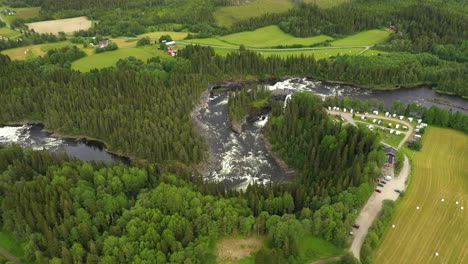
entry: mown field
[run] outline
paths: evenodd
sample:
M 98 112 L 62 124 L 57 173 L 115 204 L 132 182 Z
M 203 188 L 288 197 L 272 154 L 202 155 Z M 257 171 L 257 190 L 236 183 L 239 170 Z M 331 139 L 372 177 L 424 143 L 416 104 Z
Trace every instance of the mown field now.
M 468 172 L 466 163 L 468 155 L 468 135 L 453 130 L 430 127 L 423 138 L 423 149 L 414 155 L 413 164 L 413 174 L 410 187 L 398 208 L 394 223 L 396 228 L 388 230 L 375 254 L 375 263 L 468 263 Z M 419 211 L 415 208 L 419 206 Z
M 295 37 L 289 34 L 284 33 L 278 26 L 266 26 L 253 31 L 247 31 L 228 35 L 216 38 L 187 40 L 191 42 L 217 45 L 226 46 L 239 45 L 243 44 L 247 47 L 263 48 L 274 47 L 279 45 L 290 46 L 295 44 L 304 45 L 304 46 L 316 44 L 328 40 L 333 40 L 333 38 L 325 35 L 321 35 L 312 37 L 302 38 Z
M 35 32 L 40 33 L 48 33 L 57 34 L 60 32 L 71 33 L 75 31 L 83 30 L 87 30 L 92 26 L 92 22 L 86 16 L 80 16 L 82 17 L 68 18 L 66 19 L 52 20 L 29 23 L 25 24 L 31 29 L 34 29 Z
M 159 50 L 154 46 L 145 47 L 121 48 L 117 50 L 95 54 L 80 59 L 72 63 L 72 68 L 83 72 L 87 72 L 95 68 L 100 69 L 105 67 L 114 66 L 118 60 L 132 56 L 144 61 L 150 58 L 163 55 L 168 56 L 165 52 Z
M 289 0 L 255 0 L 245 4 L 234 6 L 221 7 L 214 12 L 214 16 L 217 24 L 228 27 L 234 23 L 238 21 L 245 20 L 254 17 L 260 16 L 267 13 L 280 13 L 285 11 L 293 7 L 293 2 Z
M 22 60 L 33 57 L 37 56 L 41 56 L 45 54 L 48 50 L 52 49 L 61 48 L 67 46 L 72 46 L 73 44 L 68 41 L 63 41 L 61 42 L 51 43 L 47 43 L 43 44 L 27 46 L 11 49 L 1 51 L 0 53 L 7 55 L 12 59 L 15 60 Z M 76 45 L 79 46 L 83 46 L 81 45 Z
M 390 32 L 384 29 L 372 29 L 374 30 L 369 30 L 358 33 L 338 40 L 336 40 L 330 43 L 333 46 L 342 46 L 365 45 L 372 45 L 384 40 L 390 35 Z

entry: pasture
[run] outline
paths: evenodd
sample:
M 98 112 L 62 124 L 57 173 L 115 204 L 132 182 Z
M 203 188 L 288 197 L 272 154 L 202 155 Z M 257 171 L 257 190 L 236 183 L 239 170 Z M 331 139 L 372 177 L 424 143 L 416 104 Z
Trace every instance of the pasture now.
M 350 2 L 350 0 L 303 0 L 303 2 L 313 4 L 315 4 L 320 7 L 324 8 L 328 8 L 332 7 L 345 3 Z
M 30 29 L 34 29 L 35 32 L 40 33 L 48 33 L 57 34 L 60 32 L 71 33 L 75 31 L 83 30 L 87 30 L 92 26 L 92 22 L 84 16 L 79 17 L 64 19 L 44 21 L 32 23 L 28 23 L 26 24 Z
M 16 36 L 21 35 L 21 33 L 10 29 L 11 28 L 5 27 L 1 27 L 0 30 L 0 36 L 4 37 L 9 38 Z
M 271 13 L 271 14 L 284 12 L 293 7 L 293 2 L 289 0 L 256 0 L 245 4 L 234 6 L 230 6 L 222 7 L 216 10 L 213 14 L 215 18 L 217 24 L 227 27 L 231 26 L 235 22 L 248 19 L 253 17 L 257 17 L 263 15 L 267 13 Z
M 13 8 L 4 6 L 0 6 L 0 10 L 7 8 L 16 12 L 17 13 L 11 16 L 7 15 L 1 15 L 6 21 L 7 23 L 11 24 L 11 23 L 14 19 L 19 18 L 26 19 L 39 16 L 40 8 L 40 7 L 17 8 Z
M 60 48 L 68 46 L 72 46 L 75 45 L 68 41 L 61 41 L 63 42 L 49 43 L 41 44 L 37 45 L 25 46 L 17 48 L 5 50 L 1 51 L 0 53 L 7 55 L 13 60 L 22 60 L 33 57 L 41 56 L 45 54 L 48 50 Z M 76 45 L 79 46 L 83 46 L 81 45 Z
M 154 32 L 151 32 L 138 35 L 139 38 L 149 37 L 152 39 L 158 39 L 163 35 L 170 35 L 173 40 L 181 40 L 185 39 L 188 36 L 188 32 L 184 32 L 166 31 L 158 31 Z
M 468 155 L 468 135 L 452 130 L 441 128 L 429 127 L 423 138 L 423 149 L 414 155 L 413 162 L 413 174 L 409 189 L 398 207 L 394 222 L 395 228 L 388 229 L 374 255 L 375 263 L 468 263 L 468 257 L 468 200 L 468 173 L 466 163 Z
M 93 69 L 99 69 L 112 66 L 116 64 L 118 60 L 133 56 L 145 62 L 148 58 L 164 55 L 169 56 L 161 50 L 157 50 L 155 46 L 146 46 L 148 47 L 120 48 L 118 50 L 105 52 L 85 57 L 73 62 L 72 64 L 72 68 L 83 72 L 87 72 Z
M 331 43 L 332 46 L 353 46 L 357 45 L 361 46 L 366 45 L 372 45 L 382 41 L 386 39 L 390 34 L 390 32 L 386 30 L 382 29 L 372 29 L 374 30 L 369 30 L 361 32 L 358 33 L 332 42 Z

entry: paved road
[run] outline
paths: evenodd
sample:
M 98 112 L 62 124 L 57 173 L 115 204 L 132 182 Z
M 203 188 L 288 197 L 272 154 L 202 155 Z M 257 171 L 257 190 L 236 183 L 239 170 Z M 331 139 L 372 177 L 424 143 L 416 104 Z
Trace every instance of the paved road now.
M 360 212 L 355 222 L 360 225 L 360 229 L 354 229 L 354 235 L 352 243 L 350 250 L 356 258 L 360 259 L 360 251 L 363 243 L 368 232 L 369 228 L 377 217 L 379 213 L 382 208 L 382 201 L 388 199 L 396 201 L 395 200 L 399 197 L 398 193 L 393 190 L 397 189 L 404 190 L 406 187 L 406 181 L 409 175 L 410 171 L 410 166 L 408 158 L 405 155 L 404 163 L 400 173 L 397 177 L 395 177 L 390 181 L 388 181 L 385 187 L 378 187 L 378 189 L 381 189 L 382 193 L 374 192 Z
M 21 261 L 18 259 L 14 257 L 9 253 L 7 251 L 0 247 L 0 254 L 1 254 L 11 262 L 18 264 L 21 264 Z

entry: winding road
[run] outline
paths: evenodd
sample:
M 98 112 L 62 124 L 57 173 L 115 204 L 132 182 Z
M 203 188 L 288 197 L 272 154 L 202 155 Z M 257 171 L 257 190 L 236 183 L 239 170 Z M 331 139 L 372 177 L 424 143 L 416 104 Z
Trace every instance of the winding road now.
M 353 238 L 350 251 L 357 259 L 360 259 L 360 251 L 370 227 L 378 215 L 382 208 L 382 204 L 383 200 L 391 200 L 395 201 L 399 196 L 399 193 L 395 192 L 395 189 L 404 190 L 406 187 L 406 182 L 410 172 L 410 164 L 408 159 L 405 155 L 403 166 L 399 175 L 395 177 L 384 186 L 386 187 L 379 187 L 382 193 L 374 192 L 361 210 L 355 222 L 361 227 L 353 230 Z M 398 149 L 402 147 L 405 142 L 413 135 L 414 129 L 413 125 L 406 121 L 395 118 L 382 116 L 371 114 L 354 114 L 357 116 L 365 116 L 368 118 L 372 118 L 386 120 L 406 125 L 408 127 L 408 131 L 404 132 L 405 136 L 398 146 Z M 350 124 L 356 126 L 356 123 L 368 123 L 354 120 L 351 113 L 337 111 L 327 110 L 328 113 L 332 115 L 340 115 L 345 120 L 344 124 Z M 381 142 L 383 144 L 388 146 L 388 144 Z

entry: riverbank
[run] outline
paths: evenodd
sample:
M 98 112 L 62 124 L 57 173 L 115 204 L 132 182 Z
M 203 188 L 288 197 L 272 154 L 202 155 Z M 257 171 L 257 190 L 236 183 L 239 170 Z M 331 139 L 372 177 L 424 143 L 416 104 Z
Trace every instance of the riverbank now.
M 132 156 L 120 153 L 109 150 L 108 144 L 101 140 L 84 135 L 78 135 L 74 136 L 68 135 L 64 135 L 58 132 L 48 129 L 47 130 L 47 125 L 45 122 L 24 120 L 19 122 L 8 122 L 0 125 L 0 127 L 11 127 L 34 126 L 38 126 L 43 132 L 47 133 L 47 136 L 53 138 L 64 140 L 68 140 L 82 143 L 90 147 L 96 147 L 100 150 L 104 151 L 110 155 L 115 157 L 127 164 L 130 164 L 134 162 L 140 160 Z

